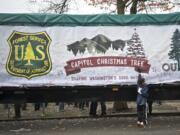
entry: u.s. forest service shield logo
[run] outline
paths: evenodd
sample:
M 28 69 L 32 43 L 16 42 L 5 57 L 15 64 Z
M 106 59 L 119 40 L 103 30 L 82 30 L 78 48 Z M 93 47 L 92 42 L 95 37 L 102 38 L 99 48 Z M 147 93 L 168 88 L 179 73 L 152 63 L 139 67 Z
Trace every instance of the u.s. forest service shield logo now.
M 8 42 L 10 46 L 10 51 L 8 59 L 6 66 L 8 72 L 13 75 L 21 77 L 25 77 L 29 79 L 33 77 L 42 75 L 46 74 L 50 72 L 52 66 L 50 57 L 49 52 L 49 46 L 51 42 L 51 40 L 47 33 L 46 32 L 30 33 L 26 33 L 15 31 L 10 35 L 9 39 L 8 37 Z

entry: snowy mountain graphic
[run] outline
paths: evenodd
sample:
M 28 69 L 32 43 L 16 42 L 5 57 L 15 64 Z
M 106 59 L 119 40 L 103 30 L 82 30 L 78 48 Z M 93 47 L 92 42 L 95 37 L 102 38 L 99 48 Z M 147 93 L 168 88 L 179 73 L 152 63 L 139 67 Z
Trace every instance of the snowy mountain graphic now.
M 109 48 L 113 48 L 115 50 L 123 50 L 125 46 L 126 41 L 121 40 L 121 39 L 113 41 L 112 41 L 107 37 L 104 35 L 100 34 L 96 36 L 91 39 L 85 38 L 84 37 L 81 41 L 77 41 L 67 46 L 68 50 L 68 51 L 72 51 L 75 56 L 78 54 L 76 53 L 83 53 L 87 50 L 90 54 L 94 52 L 95 51 L 97 53 L 106 53 L 106 52 Z

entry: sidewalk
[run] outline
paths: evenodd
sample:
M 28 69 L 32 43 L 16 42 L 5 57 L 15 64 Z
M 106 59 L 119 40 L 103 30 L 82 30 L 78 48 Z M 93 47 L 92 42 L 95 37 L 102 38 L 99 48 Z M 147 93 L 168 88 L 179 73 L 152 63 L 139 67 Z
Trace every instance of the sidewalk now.
M 64 111 L 60 111 L 59 113 L 59 109 L 58 106 L 55 105 L 55 103 L 49 103 L 46 109 L 45 107 L 43 111 L 42 107 L 39 111 L 34 111 L 34 107 L 33 104 L 27 104 L 27 110 L 23 110 L 21 111 L 22 119 L 27 119 L 46 118 L 53 118 L 53 117 L 57 118 L 63 117 L 61 118 L 68 117 L 88 117 L 89 115 L 89 109 L 88 107 L 84 107 L 84 109 L 82 110 L 76 107 L 75 108 L 73 104 L 70 105 L 66 104 L 65 105 Z M 180 101 L 162 101 L 162 103 L 161 105 L 157 103 L 158 102 L 153 103 L 153 113 L 175 113 L 179 112 L 180 114 Z M 106 102 L 107 110 L 107 115 L 112 115 L 131 114 L 136 114 L 136 103 L 134 102 L 128 102 L 128 105 L 129 109 L 124 111 L 118 112 L 114 112 L 113 109 L 113 102 Z M 0 104 L 0 120 L 9 119 L 13 119 L 14 115 L 14 106 L 12 105 L 10 105 L 9 109 L 4 109 L 4 105 Z M 98 104 L 97 114 L 99 115 L 101 114 L 100 105 Z

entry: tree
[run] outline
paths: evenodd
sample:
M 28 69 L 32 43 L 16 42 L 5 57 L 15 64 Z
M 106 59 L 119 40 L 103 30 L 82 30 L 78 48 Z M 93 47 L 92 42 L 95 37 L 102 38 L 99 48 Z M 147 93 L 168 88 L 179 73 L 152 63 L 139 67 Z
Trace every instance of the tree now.
M 178 0 L 29 0 L 31 4 L 32 3 L 38 3 L 38 1 L 40 1 L 41 7 L 40 12 L 58 13 L 62 14 L 63 13 L 67 13 L 69 9 L 72 2 L 76 1 L 76 5 L 82 1 L 84 1 L 91 6 L 94 6 L 98 8 L 107 10 L 110 13 L 124 14 L 127 13 L 131 14 L 135 14 L 139 12 L 144 13 L 155 13 L 158 11 L 167 12 L 172 11 L 176 9 L 180 8 L 180 1 Z M 45 5 L 47 6 L 43 7 L 42 4 L 42 3 L 46 3 Z
M 145 58 L 145 55 L 142 43 L 140 39 L 138 34 L 136 32 L 136 28 L 135 31 L 133 35 L 132 34 L 132 38 L 127 42 L 128 49 L 127 47 L 127 56 L 132 57 Z
M 31 66 L 32 64 L 31 65 L 31 60 L 35 60 L 35 57 L 34 52 L 32 46 L 30 42 L 29 41 L 26 48 L 24 60 L 27 60 L 29 62 L 25 65 Z
M 142 0 L 85 0 L 91 5 L 98 5 L 102 8 L 108 8 L 104 5 L 106 4 L 107 6 L 116 5 L 115 11 L 111 11 L 114 12 L 116 11 L 118 15 L 119 14 L 125 14 L 125 9 L 131 5 L 130 12 L 132 14 L 136 14 L 137 10 L 138 1 L 139 2 L 144 1 Z M 106 7 L 101 6 L 103 5 Z
M 48 8 L 44 8 L 44 11 L 42 10 L 44 12 L 52 11 L 52 10 L 56 13 L 62 14 L 63 13 L 68 11 L 68 6 L 70 2 L 70 0 L 61 0 L 60 4 L 59 2 L 51 1 L 47 1 L 48 4 L 49 2 L 49 7 Z
M 29 0 L 29 2 L 31 5 L 35 5 L 39 4 L 39 8 L 38 6 L 39 11 L 37 12 L 50 13 L 54 13 L 61 14 L 67 12 L 69 9 L 70 2 L 73 0 Z
M 178 71 L 180 71 L 180 31 L 177 29 L 176 29 L 172 37 L 171 50 L 168 55 L 169 55 L 169 58 L 177 61 L 178 63 Z
M 115 5 L 114 11 L 111 10 L 111 12 L 119 14 L 124 14 L 128 12 L 128 13 L 132 14 L 136 14 L 138 12 L 154 13 L 158 11 L 156 10 L 165 11 L 169 11 L 174 9 L 180 7 L 180 1 L 176 0 L 86 0 L 90 5 L 99 6 L 101 8 L 103 8 L 112 7 L 110 6 Z

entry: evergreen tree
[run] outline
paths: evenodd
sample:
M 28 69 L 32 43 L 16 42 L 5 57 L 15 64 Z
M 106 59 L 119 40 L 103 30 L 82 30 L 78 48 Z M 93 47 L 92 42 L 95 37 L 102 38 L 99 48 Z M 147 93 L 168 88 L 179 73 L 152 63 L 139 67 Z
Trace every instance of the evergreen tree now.
M 145 58 L 145 55 L 142 43 L 140 39 L 138 34 L 137 34 L 135 30 L 134 34 L 133 34 L 131 39 L 127 42 L 127 47 L 128 45 L 127 50 L 127 56 L 131 57 L 144 58 Z
M 27 60 L 29 62 L 25 65 L 32 65 L 31 62 L 31 60 L 35 60 L 35 57 L 34 52 L 32 46 L 30 42 L 29 41 L 26 48 L 24 60 Z
M 176 29 L 172 37 L 171 49 L 168 55 L 169 55 L 169 58 L 177 61 L 178 63 L 178 71 L 180 71 L 180 31 L 177 29 Z

